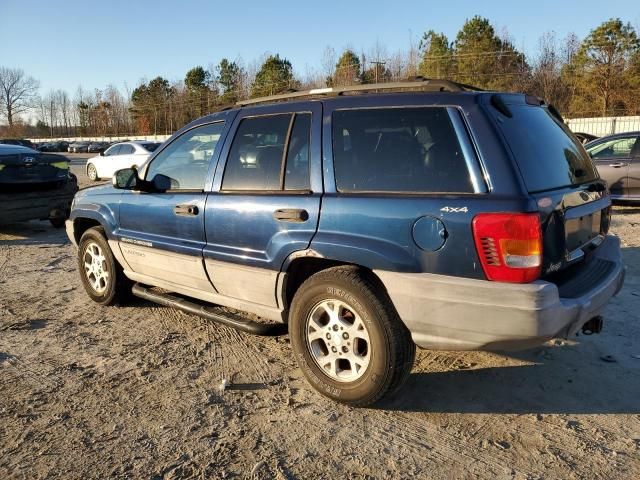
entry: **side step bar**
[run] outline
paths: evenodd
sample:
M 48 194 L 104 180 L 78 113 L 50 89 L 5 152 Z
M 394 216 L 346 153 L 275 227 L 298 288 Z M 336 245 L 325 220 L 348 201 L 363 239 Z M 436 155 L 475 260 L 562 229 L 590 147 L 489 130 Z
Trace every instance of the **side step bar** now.
M 133 295 L 146 300 L 165 306 L 173 308 L 211 320 L 232 328 L 248 333 L 261 336 L 273 336 L 285 334 L 287 330 L 286 324 L 271 324 L 261 323 L 238 316 L 225 315 L 213 311 L 207 307 L 180 297 L 165 293 L 156 292 L 139 284 L 135 284 L 132 288 Z

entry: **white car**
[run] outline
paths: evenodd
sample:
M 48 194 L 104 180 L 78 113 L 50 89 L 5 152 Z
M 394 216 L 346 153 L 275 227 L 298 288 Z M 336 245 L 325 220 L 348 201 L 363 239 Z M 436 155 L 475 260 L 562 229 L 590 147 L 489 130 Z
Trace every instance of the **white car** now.
M 111 178 L 116 171 L 125 168 L 129 168 L 133 166 L 140 167 L 149 157 L 151 153 L 160 145 L 159 143 L 143 141 L 132 141 L 114 144 L 98 156 L 87 159 L 86 170 L 87 175 L 92 181 L 96 181 L 102 178 Z

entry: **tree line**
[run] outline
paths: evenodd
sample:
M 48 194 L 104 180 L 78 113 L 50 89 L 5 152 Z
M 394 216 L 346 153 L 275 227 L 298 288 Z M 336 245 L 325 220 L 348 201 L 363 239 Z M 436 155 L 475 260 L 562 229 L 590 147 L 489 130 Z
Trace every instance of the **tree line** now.
M 488 19 L 476 16 L 465 22 L 453 40 L 434 30 L 425 31 L 419 42 L 410 41 L 409 47 L 392 53 L 379 41 L 366 52 L 345 47 L 339 54 L 331 47 L 324 49 L 319 68 L 296 74 L 290 61 L 278 54 L 268 55 L 251 63 L 225 58 L 207 67 L 197 66 L 189 70 L 182 79 L 174 81 L 161 77 L 141 81 L 133 90 L 123 92 L 112 84 L 101 90 L 86 91 L 80 86 L 73 96 L 62 89 L 39 95 L 39 82 L 19 69 L 0 67 L 0 117 L 7 124 L 0 127 L 0 134 L 21 136 L 140 135 L 171 133 L 195 118 L 243 99 L 277 94 L 299 89 L 399 81 L 417 77 L 448 79 L 490 90 L 526 92 L 543 98 L 554 105 L 566 117 L 578 117 L 640 114 L 640 41 L 633 26 L 617 18 L 608 20 L 597 26 L 582 41 L 573 33 L 560 40 L 553 32 L 542 34 L 534 54 L 527 55 L 517 47 L 506 30 L 498 32 Z M 29 116 L 36 119 L 35 126 L 24 120 Z

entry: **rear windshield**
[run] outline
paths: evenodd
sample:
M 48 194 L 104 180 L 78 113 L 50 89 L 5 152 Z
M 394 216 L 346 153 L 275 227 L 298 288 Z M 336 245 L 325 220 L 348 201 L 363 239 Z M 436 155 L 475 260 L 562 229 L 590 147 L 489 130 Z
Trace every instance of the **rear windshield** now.
M 570 133 L 569 129 L 549 113 L 546 108 L 526 105 L 508 105 L 513 114 L 512 118 L 500 117 L 498 123 L 515 157 L 529 192 L 535 192 L 577 185 L 597 179 L 598 175 L 593 163 L 581 144 Z
M 334 165 L 337 190 L 341 192 L 396 192 L 419 193 L 448 192 L 466 193 L 474 191 L 465 157 L 446 108 L 436 107 L 421 108 L 396 108 L 341 110 L 334 112 L 332 121 Z
M 146 150 L 150 152 L 151 152 L 155 151 L 160 144 L 161 143 L 145 143 L 147 144 L 142 144 L 142 147 Z

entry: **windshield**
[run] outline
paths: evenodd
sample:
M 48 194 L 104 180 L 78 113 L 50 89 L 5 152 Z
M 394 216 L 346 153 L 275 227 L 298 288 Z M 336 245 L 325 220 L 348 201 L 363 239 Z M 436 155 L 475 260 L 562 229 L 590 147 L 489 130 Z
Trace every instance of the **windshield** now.
M 572 135 L 567 127 L 559 121 L 544 107 L 525 105 L 508 105 L 513 114 L 511 118 L 500 117 L 498 123 L 515 158 L 530 193 L 572 186 L 592 181 L 598 179 L 598 174 L 592 161 L 578 140 Z

